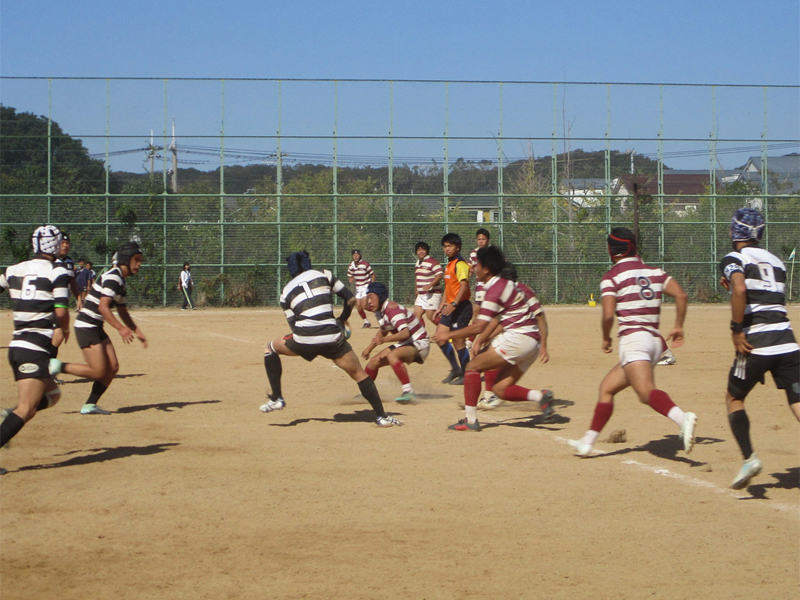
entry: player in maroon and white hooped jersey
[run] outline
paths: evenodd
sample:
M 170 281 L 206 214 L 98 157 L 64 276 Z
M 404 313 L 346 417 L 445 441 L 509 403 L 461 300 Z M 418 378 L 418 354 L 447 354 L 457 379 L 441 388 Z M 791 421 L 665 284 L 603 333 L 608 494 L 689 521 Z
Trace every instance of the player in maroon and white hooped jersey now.
M 362 328 L 370 328 L 371 324 L 367 318 L 365 311 L 366 303 L 366 290 L 369 283 L 375 281 L 375 275 L 372 268 L 368 262 L 362 259 L 361 251 L 353 248 L 352 253 L 353 260 L 349 265 L 347 273 L 349 281 L 354 284 L 355 289 L 354 293 L 356 300 L 356 308 L 364 323 Z
M 547 348 L 547 341 L 549 328 L 544 310 L 535 291 L 526 285 L 518 281 L 516 267 L 511 263 L 507 263 L 501 272 L 500 277 L 514 282 L 527 301 L 531 313 L 536 319 L 540 337 L 539 361 L 546 364 L 549 360 L 549 354 Z M 483 397 L 478 404 L 479 409 L 490 410 L 499 407 L 504 401 L 496 396 L 492 389 L 499 374 L 499 370 L 484 371 L 485 392 Z M 496 317 L 478 338 L 477 336 L 471 352 L 473 356 L 477 355 L 481 348 L 503 330 L 499 321 Z
M 413 309 L 414 316 L 422 321 L 424 314 L 429 320 L 433 321 L 433 316 L 441 303 L 442 293 L 442 281 L 444 277 L 444 271 L 440 263 L 430 255 L 430 247 L 426 242 L 420 241 L 415 246 L 415 254 L 418 259 L 415 265 L 415 285 L 417 294 Z
M 499 369 L 499 373 L 494 384 L 494 391 L 500 398 L 515 401 L 535 401 L 548 417 L 552 412 L 553 394 L 548 390 L 531 390 L 515 384 L 533 363 L 539 354 L 541 338 L 537 322 L 524 295 L 513 282 L 499 276 L 506 263 L 503 252 L 494 246 L 489 246 L 478 250 L 475 270 L 478 280 L 484 282 L 486 291 L 477 320 L 466 328 L 453 331 L 448 334 L 436 334 L 433 339 L 438 342 L 437 335 L 448 335 L 452 338 L 479 335 L 497 318 L 504 331 L 495 337 L 489 346 L 479 352 L 466 366 L 464 380 L 465 418 L 448 428 L 457 431 L 481 431 L 477 418 L 477 404 L 481 389 L 481 373 Z
M 430 341 L 423 323 L 404 306 L 390 299 L 387 288 L 380 282 L 369 283 L 366 300 L 368 309 L 375 312 L 380 329 L 362 353 L 362 358 L 367 361 L 373 349 L 383 343 L 398 342 L 384 349 L 371 359 L 365 368 L 365 372 L 374 380 L 377 376 L 378 370 L 383 366 L 391 366 L 402 385 L 402 395 L 395 400 L 400 403 L 411 403 L 416 399 L 405 364 L 417 363 L 423 364 L 429 353 Z
M 676 304 L 676 321 L 666 340 L 673 340 L 674 347 L 682 345 L 684 338 L 683 326 L 687 305 L 687 296 L 679 284 L 662 270 L 645 264 L 637 254 L 634 233 L 626 228 L 622 227 L 613 229 L 607 239 L 608 251 L 614 265 L 603 277 L 601 282 L 602 302 L 602 351 L 612 353 L 611 331 L 616 313 L 618 324 L 620 362 L 601 381 L 599 398 L 590 428 L 580 440 L 569 440 L 577 456 L 586 457 L 590 455 L 601 430 L 612 416 L 614 396 L 631 385 L 642 402 L 673 421 L 679 426 L 685 452 L 689 453 L 694 445 L 694 432 L 697 418 L 694 413 L 684 411 L 674 404 L 667 393 L 655 387 L 654 368 L 666 347 L 666 342 L 659 332 L 659 319 L 663 293 L 673 297 Z
M 468 262 L 471 276 L 475 274 L 475 267 L 477 264 L 477 252 L 482 248 L 490 246 L 490 232 L 484 228 L 479 228 L 476 233 L 476 241 L 477 247 L 470 253 Z M 479 307 L 485 293 L 484 286 L 484 282 L 480 281 L 476 279 L 474 299 L 476 304 L 476 308 Z M 474 310 L 476 319 L 479 311 Z

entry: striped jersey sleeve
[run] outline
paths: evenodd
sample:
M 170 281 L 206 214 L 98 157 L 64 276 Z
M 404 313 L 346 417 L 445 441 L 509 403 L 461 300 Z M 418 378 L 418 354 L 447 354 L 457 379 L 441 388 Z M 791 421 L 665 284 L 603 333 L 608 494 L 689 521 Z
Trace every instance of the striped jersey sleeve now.
M 618 333 L 620 337 L 639 331 L 646 331 L 659 337 L 660 310 L 664 289 L 671 278 L 663 270 L 649 266 L 638 257 L 630 257 L 618 261 L 601 279 L 601 296 L 614 296 L 616 300 L 616 314 L 618 322 Z
M 732 252 L 725 256 L 720 264 L 720 271 L 729 282 L 736 271 L 742 273 L 745 279 L 747 303 L 745 308 L 744 329 L 747 341 L 753 346 L 752 354 L 765 355 L 773 355 L 794 352 L 800 348 L 795 339 L 787 313 L 785 303 L 785 289 L 787 278 L 785 264 L 771 253 L 758 247 L 746 246 L 736 252 Z
M 111 308 L 126 304 L 127 289 L 124 277 L 119 267 L 114 267 L 96 279 L 84 302 L 83 306 L 75 321 L 75 328 L 81 328 L 102 327 L 105 321 L 99 309 L 101 298 L 106 297 L 111 298 Z
M 480 248 L 476 248 L 470 252 L 469 256 L 468 261 L 467 261 L 470 268 L 474 268 L 474 267 L 477 263 L 477 252 Z
M 55 307 L 67 307 L 69 274 L 64 268 L 55 265 L 46 259 L 36 258 L 8 267 L 4 275 L 11 301 L 14 325 L 13 337 L 9 347 L 22 348 L 49 353 L 52 342 L 53 331 L 56 326 Z
M 284 287 L 279 301 L 292 331 L 294 341 L 300 344 L 318 345 L 335 343 L 341 339 L 341 331 L 333 312 L 333 293 L 344 297 L 347 290 L 342 282 L 329 271 L 311 269 L 300 274 L 294 278 Z
M 479 320 L 490 321 L 497 316 L 505 332 L 523 334 L 538 340 L 540 336 L 537 323 L 526 298 L 514 282 L 495 276 L 486 282 L 484 298 L 480 305 Z
M 396 333 L 408 329 L 412 340 L 415 341 L 428 338 L 427 333 L 421 321 L 416 317 L 404 306 L 391 300 L 387 300 L 379 313 L 379 326 L 383 332 Z
M 541 314 L 545 314 L 542 306 L 535 291 L 523 283 L 516 282 L 516 286 L 523 294 L 527 302 L 532 315 L 535 317 Z
M 415 276 L 416 290 L 418 294 L 422 294 L 424 288 L 431 284 L 435 278 L 443 273 L 442 265 L 434 258 L 428 256 L 421 260 L 418 260 L 415 266 Z M 430 289 L 430 293 L 439 293 L 442 291 L 441 280 Z
M 357 287 L 361 287 L 369 284 L 374 273 L 372 267 L 368 262 L 362 260 L 357 263 L 352 262 L 348 268 L 348 276 L 353 277 L 355 286 Z

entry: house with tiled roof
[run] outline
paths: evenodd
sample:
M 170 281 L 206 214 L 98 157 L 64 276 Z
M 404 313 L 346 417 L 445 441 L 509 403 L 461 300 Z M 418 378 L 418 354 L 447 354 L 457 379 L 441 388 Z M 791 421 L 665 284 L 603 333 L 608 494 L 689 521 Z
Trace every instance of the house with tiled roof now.
M 796 154 L 777 157 L 766 157 L 767 183 L 767 193 L 772 194 L 793 194 L 800 191 L 800 155 Z M 762 178 L 762 157 L 750 157 L 745 165 L 735 178 L 728 178 L 729 182 L 742 181 L 753 183 L 761 190 Z

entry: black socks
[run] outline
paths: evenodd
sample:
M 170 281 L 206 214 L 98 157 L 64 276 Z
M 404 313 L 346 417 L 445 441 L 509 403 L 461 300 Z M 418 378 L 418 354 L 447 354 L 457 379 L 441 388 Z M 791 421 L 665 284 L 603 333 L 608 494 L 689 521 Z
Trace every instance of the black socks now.
M 743 454 L 745 460 L 749 459 L 753 452 L 749 432 L 750 426 L 749 419 L 745 410 L 738 410 L 728 415 L 730 426 L 736 440 Z
M 378 417 L 385 417 L 387 416 L 384 410 L 380 396 L 374 381 L 369 377 L 366 378 L 358 382 L 358 386 L 361 393 L 368 401 Z
M 274 400 L 282 397 L 281 381 L 282 373 L 282 364 L 279 355 L 275 352 L 270 352 L 265 354 L 264 361 L 266 372 L 272 391 L 271 398 Z

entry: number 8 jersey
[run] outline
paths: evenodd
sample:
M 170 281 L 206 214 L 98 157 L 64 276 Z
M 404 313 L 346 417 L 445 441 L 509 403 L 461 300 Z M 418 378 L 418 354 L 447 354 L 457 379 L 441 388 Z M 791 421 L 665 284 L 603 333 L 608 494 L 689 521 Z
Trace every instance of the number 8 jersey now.
M 727 254 L 720 263 L 720 268 L 724 277 L 730 282 L 733 273 L 742 272 L 745 278 L 747 303 L 743 323 L 747 341 L 754 347 L 751 354 L 764 355 L 775 355 L 793 352 L 799 349 L 792 331 L 785 306 L 785 294 L 786 272 L 784 262 L 769 252 L 756 246 L 744 246 L 739 250 Z
M 70 276 L 67 270 L 43 258 L 35 258 L 8 267 L 4 275 L 0 276 L 0 287 L 9 289 L 14 321 L 14 335 L 9 347 L 45 352 L 49 354 L 52 343 L 53 331 L 56 326 L 55 315 L 55 307 L 68 307 L 68 288 Z
M 620 259 L 601 279 L 601 296 L 616 296 L 616 314 L 618 322 L 618 335 L 622 337 L 638 331 L 646 331 L 657 337 L 661 337 L 659 330 L 660 309 L 664 287 L 671 278 L 663 270 L 645 264 L 639 256 Z

